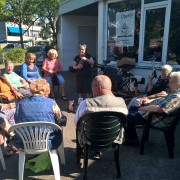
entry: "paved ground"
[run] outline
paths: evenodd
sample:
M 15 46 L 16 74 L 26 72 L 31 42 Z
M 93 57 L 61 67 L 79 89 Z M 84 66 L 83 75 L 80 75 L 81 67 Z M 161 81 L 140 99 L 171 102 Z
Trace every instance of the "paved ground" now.
M 152 129 L 150 136 L 150 141 L 146 143 L 145 150 L 145 155 L 139 155 L 139 147 L 132 147 L 120 146 L 120 160 L 121 164 L 122 180 L 179 180 L 180 178 L 180 124 L 177 128 L 175 136 L 176 138 L 175 159 L 169 159 L 163 133 L 153 130 Z M 66 110 L 68 103 L 63 101 L 58 97 L 57 101 L 63 111 L 68 117 L 68 121 L 67 125 L 64 129 L 64 139 L 65 147 L 66 165 L 61 167 L 61 180 L 82 179 L 83 169 L 77 165 L 76 161 L 75 140 L 75 127 L 73 121 L 74 113 L 68 113 Z M 111 180 L 115 179 L 115 173 L 116 175 L 113 152 L 111 151 L 103 154 L 101 160 L 95 162 L 90 155 L 88 174 L 89 180 Z M 18 179 L 18 154 L 14 155 L 14 156 L 6 158 L 7 171 L 3 171 L 0 164 L 0 180 Z M 52 170 L 37 174 L 34 173 L 28 170 L 25 170 L 25 180 L 54 180 L 53 172 Z M 68 94 L 70 100 L 74 99 L 77 100 L 75 92 L 75 79 L 73 73 L 65 73 L 64 75 L 67 83 L 66 87 Z M 142 129 L 138 129 L 139 138 L 141 136 Z

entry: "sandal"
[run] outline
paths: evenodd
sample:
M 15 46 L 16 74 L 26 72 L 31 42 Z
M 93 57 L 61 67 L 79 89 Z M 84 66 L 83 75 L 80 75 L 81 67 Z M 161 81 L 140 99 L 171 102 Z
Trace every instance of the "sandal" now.
M 65 101 L 67 100 L 67 97 L 66 96 L 62 96 L 61 99 Z
M 10 140 L 8 140 L 6 141 L 7 145 L 7 149 L 6 147 L 7 151 L 13 151 L 15 153 L 19 150 L 14 146 L 13 145 Z
M 14 155 L 14 152 L 10 150 L 6 147 L 3 147 L 2 150 L 4 156 L 10 156 Z

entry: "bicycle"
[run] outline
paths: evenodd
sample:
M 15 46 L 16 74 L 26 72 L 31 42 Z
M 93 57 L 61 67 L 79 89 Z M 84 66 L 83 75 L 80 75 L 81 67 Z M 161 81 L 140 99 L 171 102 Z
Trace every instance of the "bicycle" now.
M 113 66 L 111 65 L 107 65 L 112 61 L 110 60 L 105 60 L 104 59 L 103 64 L 96 64 L 94 65 L 93 70 L 95 76 L 98 75 L 102 74 L 106 75 L 111 79 L 112 83 L 112 91 L 117 95 L 129 97 L 131 95 L 132 95 L 130 84 L 132 82 L 134 82 L 134 85 L 137 87 L 138 82 L 135 76 L 129 72 L 133 67 L 134 69 L 134 65 L 125 65 L 118 67 Z M 116 60 L 116 57 L 115 58 Z

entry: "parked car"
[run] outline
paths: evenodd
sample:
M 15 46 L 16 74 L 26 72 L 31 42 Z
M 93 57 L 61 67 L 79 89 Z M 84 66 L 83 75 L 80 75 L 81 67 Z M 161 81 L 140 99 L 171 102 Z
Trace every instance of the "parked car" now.
M 2 49 L 6 51 L 7 50 L 9 50 L 17 48 L 21 48 L 21 45 L 17 43 L 13 43 L 15 44 L 8 44 Z
M 42 66 L 43 62 L 43 61 L 47 55 L 47 53 L 50 48 L 49 46 L 43 45 L 38 45 L 36 46 L 28 47 L 27 50 L 27 52 L 31 52 L 35 54 L 36 55 L 35 64 L 39 66 Z

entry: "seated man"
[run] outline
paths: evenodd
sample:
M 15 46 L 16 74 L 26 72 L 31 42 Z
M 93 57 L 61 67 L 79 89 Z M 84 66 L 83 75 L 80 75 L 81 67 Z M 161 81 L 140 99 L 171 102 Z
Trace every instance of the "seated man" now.
M 150 99 L 154 99 L 154 98 L 166 96 L 170 91 L 169 84 L 168 85 L 169 81 L 170 74 L 172 71 L 172 67 L 169 65 L 163 65 L 161 71 L 161 75 L 158 79 L 157 81 L 153 86 L 152 80 L 153 82 L 153 78 L 154 78 L 152 74 L 149 75 L 148 78 L 147 93 L 142 97 L 137 97 L 132 99 L 128 105 L 128 109 L 133 106 L 138 104 L 142 104 L 144 100 L 145 101 L 146 101 Z
M 172 72 L 170 76 L 169 82 L 169 86 L 171 91 L 171 93 L 164 97 L 157 98 L 153 100 L 147 101 L 144 102 L 145 106 L 140 106 L 129 110 L 128 119 L 128 123 L 127 128 L 125 132 L 126 132 L 127 140 L 123 143 L 126 145 L 134 145 L 138 143 L 137 133 L 136 132 L 135 125 L 137 125 L 144 124 L 149 114 L 149 112 L 162 112 L 168 114 L 169 114 L 180 107 L 180 71 L 176 72 Z M 152 125 L 159 126 L 163 126 L 163 127 L 167 125 L 167 122 L 165 122 L 165 118 L 161 118 L 161 116 L 153 116 Z
M 128 114 L 128 111 L 124 100 L 120 97 L 115 97 L 112 92 L 111 90 L 112 86 L 111 80 L 107 76 L 103 75 L 99 75 L 95 77 L 92 83 L 92 88 L 93 98 L 88 98 L 82 101 L 79 106 L 76 112 L 75 119 L 74 119 L 76 126 L 78 121 L 84 114 L 85 114 L 93 112 L 106 111 L 115 111 L 120 112 L 126 115 Z M 95 154 L 95 157 L 93 158 L 99 158 L 100 154 Z

